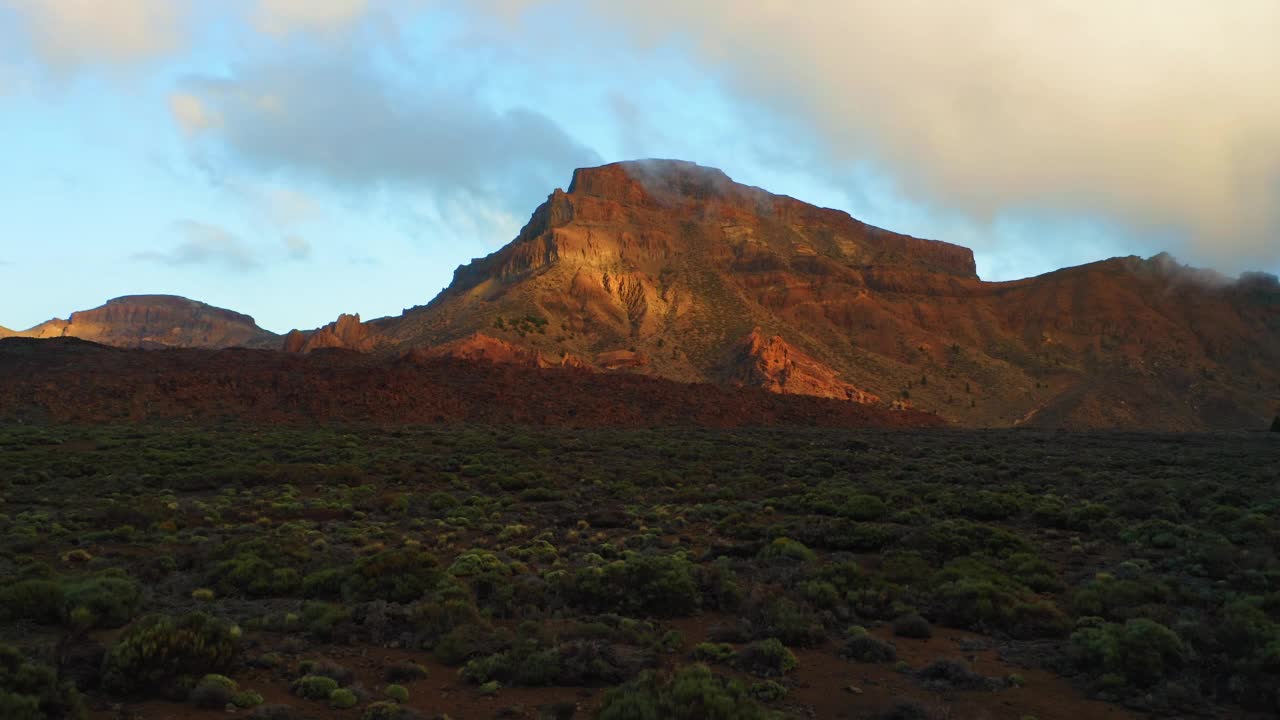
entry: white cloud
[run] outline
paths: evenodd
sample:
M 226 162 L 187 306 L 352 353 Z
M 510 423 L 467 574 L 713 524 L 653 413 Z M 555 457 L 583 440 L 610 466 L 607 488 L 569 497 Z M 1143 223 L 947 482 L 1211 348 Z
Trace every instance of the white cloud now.
M 369 0 L 259 0 L 253 19 L 255 27 L 266 34 L 284 36 L 296 31 L 328 32 L 348 26 L 363 16 L 369 9 Z
M 182 45 L 184 38 L 183 20 L 190 6 L 190 0 L 0 0 L 0 8 L 10 7 L 24 23 L 42 60 L 51 66 L 66 67 L 102 61 L 129 62 L 174 51 Z
M 159 263 L 171 266 L 218 266 L 235 271 L 242 272 L 254 269 L 258 264 L 255 253 L 236 236 L 220 226 L 193 220 L 180 220 L 174 223 L 174 229 L 179 237 L 179 243 L 167 251 L 149 251 L 135 254 L 132 259 Z
M 667 41 L 690 46 L 701 62 L 724 75 L 737 96 L 806 119 L 829 147 L 831 166 L 871 159 L 894 171 L 909 195 L 985 218 L 1012 206 L 1101 213 L 1142 229 L 1173 229 L 1189 233 L 1202 253 L 1242 254 L 1261 259 L 1280 255 L 1280 93 L 1275 90 L 1280 64 L 1275 38 L 1280 29 L 1280 4 L 1270 0 L 1081 3 L 1077 0 L 995 0 L 863 2 L 840 0 L 674 0 L 567 2 L 560 0 L 488 0 L 486 7 L 503 16 L 534 6 L 574 11 L 629 32 L 645 47 Z

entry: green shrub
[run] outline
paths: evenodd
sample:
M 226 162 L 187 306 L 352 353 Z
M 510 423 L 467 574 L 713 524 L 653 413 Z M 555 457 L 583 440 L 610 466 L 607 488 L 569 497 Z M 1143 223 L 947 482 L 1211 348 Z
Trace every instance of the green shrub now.
M 393 701 L 400 703 L 404 703 L 408 702 L 409 696 L 409 692 L 403 685 L 392 684 L 384 687 L 384 694 Z
M 767 714 L 739 683 L 715 677 L 706 666 L 695 665 L 680 670 L 673 676 L 660 676 L 652 672 L 645 672 L 636 679 L 606 693 L 597 720 L 766 720 Z
M 788 694 L 788 688 L 775 681 L 769 680 L 754 683 L 749 687 L 748 692 L 752 697 L 759 701 L 768 703 L 783 700 Z
M 693 659 L 700 662 L 717 663 L 727 663 L 732 661 L 736 656 L 736 651 L 732 645 L 725 643 L 701 643 L 694 648 L 692 655 Z
M 384 600 L 388 602 L 407 603 L 418 600 L 437 586 L 443 575 L 439 569 L 437 559 L 429 553 L 405 548 L 384 551 L 357 561 L 343 588 L 344 596 L 357 601 Z
M 81 608 L 88 610 L 92 619 L 92 626 L 102 628 L 116 628 L 122 626 L 131 620 L 138 607 L 141 597 L 141 591 L 138 585 L 130 579 L 115 577 L 99 577 L 73 582 L 66 586 L 64 601 L 64 614 L 69 619 L 72 612 Z
M 51 668 L 35 664 L 25 658 L 16 648 L 0 644 L 0 716 L 6 720 L 82 720 L 87 716 L 83 702 L 73 683 L 59 680 L 56 672 Z
M 320 675 L 306 675 L 294 682 L 290 689 L 293 694 L 310 700 L 327 700 L 340 687 L 334 679 Z
M 382 701 L 372 703 L 367 707 L 361 716 L 361 720 L 417 720 L 421 717 L 416 711 L 394 702 Z
M 345 688 L 339 688 L 333 690 L 328 697 L 330 706 L 336 709 L 349 709 L 355 707 L 358 703 L 358 699 L 354 692 Z
M 252 691 L 243 691 L 234 695 L 231 702 L 238 708 L 245 709 L 255 708 L 263 704 L 264 699 L 259 693 Z
M 424 679 L 428 677 L 428 670 L 420 664 L 406 660 L 394 664 L 386 668 L 384 672 L 384 679 L 393 684 L 406 683 Z
M 108 689 L 121 694 L 160 688 L 182 677 L 198 677 L 222 671 L 229 667 L 238 650 L 239 628 L 200 612 L 178 617 L 155 615 L 145 617 L 128 627 L 106 654 L 103 667 L 103 684 Z
M 888 507 L 881 498 L 871 495 L 853 495 L 840 509 L 840 514 L 850 519 L 861 522 L 877 521 L 883 519 L 889 512 Z
M 736 660 L 736 666 L 755 675 L 764 677 L 781 676 L 795 669 L 798 663 L 794 654 L 776 638 L 770 638 L 745 646 L 738 654 Z
M 896 648 L 891 644 L 880 640 L 871 635 L 863 627 L 853 627 L 848 632 L 845 644 L 841 651 L 841 655 L 857 662 L 868 663 L 891 663 L 897 659 Z
M 56 624 L 62 619 L 65 600 L 65 594 L 62 585 L 52 580 L 38 579 L 29 579 L 6 585 L 0 589 L 0 620 L 6 621 L 19 620 L 28 620 L 44 624 Z
M 799 563 L 809 563 L 816 560 L 816 554 L 800 542 L 784 537 L 774 540 L 761 551 L 760 558 L 769 561 L 781 561 Z
M 896 636 L 917 639 L 927 639 L 932 637 L 932 626 L 922 617 L 915 614 L 910 614 L 899 617 L 893 621 L 893 631 Z
M 574 604 L 598 612 L 616 612 L 628 615 L 651 615 L 659 617 L 679 617 L 693 614 L 700 608 L 701 594 L 693 576 L 694 565 L 682 556 L 638 556 L 599 567 L 580 568 L 568 580 L 567 595 Z
M 1127 683 L 1139 687 L 1149 687 L 1183 665 L 1187 651 L 1180 638 L 1169 628 L 1148 619 L 1135 619 L 1122 625 L 1110 623 L 1097 627 L 1085 627 L 1072 634 L 1068 650 L 1071 658 L 1079 668 L 1097 675 L 1112 674 L 1122 676 Z

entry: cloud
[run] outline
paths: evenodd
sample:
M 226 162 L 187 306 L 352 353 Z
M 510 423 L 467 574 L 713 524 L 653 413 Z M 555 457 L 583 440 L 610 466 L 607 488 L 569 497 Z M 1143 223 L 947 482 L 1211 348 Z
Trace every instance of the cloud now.
M 249 172 L 268 179 L 316 182 L 339 191 L 373 192 L 389 189 L 411 193 L 423 191 L 438 198 L 466 195 L 526 212 L 576 167 L 599 162 L 599 155 L 576 142 L 546 116 L 524 108 L 494 109 L 473 92 L 432 85 L 417 80 L 398 82 L 375 70 L 371 59 L 342 53 L 329 53 L 241 67 L 224 77 L 202 76 L 188 80 L 170 103 L 202 107 L 199 117 L 218 117 L 217 125 L 207 124 L 197 146 L 210 153 L 208 163 L 229 173 Z M 190 112 L 174 113 L 182 127 L 190 128 Z
M 312 253 L 312 247 L 309 241 L 298 235 L 289 235 L 283 238 L 283 241 L 290 259 L 299 261 L 309 259 Z
M 643 48 L 670 42 L 687 48 L 706 67 L 724 76 L 737 97 L 803 118 L 823 138 L 831 167 L 871 160 L 891 170 L 908 195 L 987 219 L 1010 207 L 1102 214 L 1144 231 L 1174 230 L 1186 233 L 1201 252 L 1275 258 L 1280 252 L 1280 94 L 1274 90 L 1280 62 L 1274 39 L 1280 24 L 1280 5 L 1270 0 L 1081 3 L 1076 0 L 967 0 L 955 3 L 915 0 L 893 2 L 678 0 L 575 2 L 531 0 L 490 0 L 485 6 L 504 17 L 544 5 L 559 13 L 582 12 L 616 32 L 626 29 Z
M 370 0 L 259 0 L 253 19 L 255 26 L 262 32 L 276 36 L 283 36 L 298 31 L 315 31 L 328 32 L 350 25 L 369 11 Z
M 214 129 L 221 124 L 221 118 L 206 106 L 200 98 L 189 93 L 173 93 L 169 99 L 170 112 L 175 120 L 187 135 L 194 135 L 206 130 Z
M 259 265 L 253 251 L 236 236 L 220 226 L 192 220 L 181 220 L 174 223 L 174 229 L 181 239 L 179 243 L 169 250 L 161 252 L 151 251 L 135 254 L 132 259 L 159 263 L 175 267 L 196 265 L 207 266 L 218 266 L 238 272 L 250 271 Z
M 30 35 L 38 54 L 46 64 L 57 67 L 70 67 L 93 62 L 130 62 L 175 51 L 184 43 L 183 21 L 190 6 L 190 0 L 0 0 L 0 7 L 14 10 Z

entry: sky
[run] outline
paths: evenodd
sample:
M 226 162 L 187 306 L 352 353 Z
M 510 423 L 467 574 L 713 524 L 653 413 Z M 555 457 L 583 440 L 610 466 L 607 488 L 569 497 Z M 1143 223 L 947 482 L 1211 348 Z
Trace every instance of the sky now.
M 0 324 L 18 330 L 126 294 L 171 293 L 248 313 L 272 331 L 317 327 L 348 311 L 373 319 L 430 301 L 461 265 L 509 243 L 537 206 L 578 167 L 648 157 L 679 158 L 723 169 L 734 179 L 831 208 L 888 229 L 969 246 L 985 280 L 1015 279 L 1110 257 L 1171 252 L 1184 262 L 1229 272 L 1280 270 L 1280 5 L 1272 0 L 1118 0 L 1106 4 L 1061 0 L 894 0 L 278 0 L 0 0 Z

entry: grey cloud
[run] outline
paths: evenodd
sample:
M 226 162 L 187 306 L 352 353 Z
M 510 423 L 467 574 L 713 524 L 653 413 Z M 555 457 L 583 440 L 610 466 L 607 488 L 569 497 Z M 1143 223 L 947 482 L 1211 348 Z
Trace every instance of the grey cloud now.
M 576 142 L 544 115 L 525 109 L 493 110 L 473 93 L 435 87 L 403 86 L 383 78 L 366 58 L 334 55 L 239 68 L 228 77 L 193 77 L 179 92 L 185 98 L 178 120 L 190 130 L 192 117 L 217 118 L 216 122 L 200 123 L 192 142 L 214 151 L 216 158 L 269 177 L 285 173 L 345 190 L 423 189 L 443 198 L 461 193 L 509 207 L 540 200 L 575 167 L 596 163 L 599 156 Z
M 238 272 L 253 270 L 259 264 L 254 252 L 235 235 L 218 226 L 192 220 L 179 220 L 173 226 L 180 239 L 174 247 L 164 251 L 149 251 L 135 254 L 132 259 L 159 263 L 171 266 L 218 266 Z

